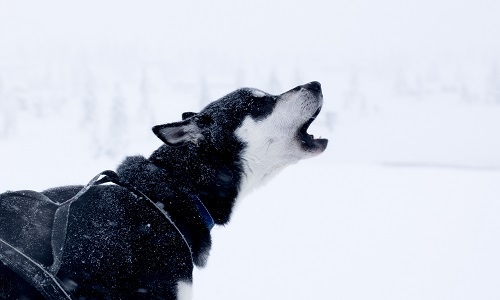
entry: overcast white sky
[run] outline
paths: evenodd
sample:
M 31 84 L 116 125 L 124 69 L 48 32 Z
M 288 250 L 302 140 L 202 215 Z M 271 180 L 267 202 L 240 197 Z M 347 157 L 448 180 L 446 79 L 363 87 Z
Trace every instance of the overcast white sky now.
M 243 53 L 259 55 L 267 52 L 277 56 L 284 52 L 299 56 L 321 54 L 360 56 L 390 56 L 394 54 L 433 54 L 476 55 L 500 53 L 500 0 L 401 0 L 273 1 L 260 0 L 246 1 L 220 0 L 204 1 L 151 1 L 97 0 L 75 1 L 51 0 L 0 0 L 0 48 L 15 50 L 18 45 L 43 47 L 54 42 L 89 47 L 97 45 L 132 44 L 162 45 L 174 52 L 181 52 L 189 49 L 205 53 Z

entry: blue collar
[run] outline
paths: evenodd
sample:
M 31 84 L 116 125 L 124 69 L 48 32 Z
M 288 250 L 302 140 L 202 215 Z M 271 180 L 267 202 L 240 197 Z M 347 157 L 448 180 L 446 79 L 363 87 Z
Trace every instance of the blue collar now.
M 215 223 L 215 222 L 211 215 L 199 197 L 195 195 L 192 195 L 191 198 L 196 205 L 196 207 L 199 213 L 207 228 L 210 230 L 214 227 Z

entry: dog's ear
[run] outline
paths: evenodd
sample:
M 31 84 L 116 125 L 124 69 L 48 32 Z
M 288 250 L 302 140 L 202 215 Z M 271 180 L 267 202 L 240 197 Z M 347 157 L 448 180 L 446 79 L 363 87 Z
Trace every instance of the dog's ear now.
M 182 115 L 182 120 L 185 120 L 196 115 L 198 113 L 192 112 L 184 112 Z
M 172 146 L 179 146 L 187 142 L 191 142 L 196 144 L 199 140 L 203 138 L 203 135 L 201 134 L 201 130 L 192 119 L 189 119 L 178 122 L 172 123 L 154 126 L 152 129 L 155 135 L 159 138 L 165 143 Z

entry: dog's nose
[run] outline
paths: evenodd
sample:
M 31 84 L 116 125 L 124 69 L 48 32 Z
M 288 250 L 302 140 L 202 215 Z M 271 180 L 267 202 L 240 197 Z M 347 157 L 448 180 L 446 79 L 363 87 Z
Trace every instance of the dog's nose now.
M 316 94 L 320 94 L 321 92 L 321 84 L 318 82 L 316 80 L 305 85 L 305 88 L 315 93 Z

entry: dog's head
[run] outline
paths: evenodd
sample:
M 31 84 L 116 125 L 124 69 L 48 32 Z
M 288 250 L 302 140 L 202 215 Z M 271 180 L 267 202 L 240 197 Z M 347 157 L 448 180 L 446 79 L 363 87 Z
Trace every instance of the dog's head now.
M 210 104 L 198 113 L 183 113 L 183 120 L 179 122 L 155 126 L 152 131 L 166 144 L 176 147 L 182 146 L 210 148 L 221 152 L 238 151 L 239 163 L 243 166 L 244 178 L 240 190 L 251 189 L 284 167 L 305 158 L 311 157 L 321 153 L 326 149 L 328 140 L 315 137 L 307 133 L 308 128 L 320 112 L 323 102 L 323 97 L 320 83 L 312 82 L 297 87 L 280 95 L 271 95 L 260 90 L 248 88 L 239 89 Z

